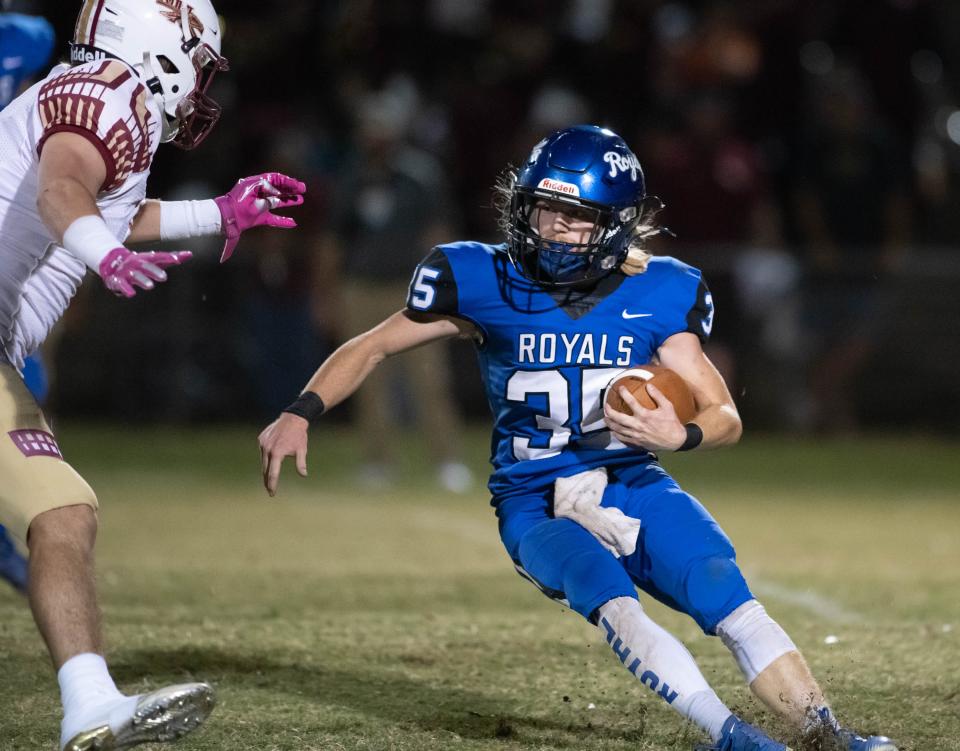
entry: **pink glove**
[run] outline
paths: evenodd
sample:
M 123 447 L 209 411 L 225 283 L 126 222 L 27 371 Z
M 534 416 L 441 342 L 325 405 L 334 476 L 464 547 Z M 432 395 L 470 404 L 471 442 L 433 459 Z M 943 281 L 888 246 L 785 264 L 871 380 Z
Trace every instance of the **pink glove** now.
M 136 294 L 135 286 L 147 290 L 153 289 L 155 282 L 163 282 L 168 278 L 162 268 L 173 265 L 178 265 L 192 257 L 191 251 L 135 253 L 125 248 L 118 247 L 108 253 L 99 265 L 99 272 L 106 287 L 116 295 L 131 298 Z
M 227 239 L 219 262 L 224 263 L 232 254 L 242 232 L 253 227 L 264 225 L 282 228 L 294 228 L 298 225 L 292 218 L 271 214 L 271 209 L 292 207 L 302 205 L 306 188 L 304 183 L 282 174 L 274 172 L 243 178 L 226 194 L 214 199 L 221 212 L 222 230 Z

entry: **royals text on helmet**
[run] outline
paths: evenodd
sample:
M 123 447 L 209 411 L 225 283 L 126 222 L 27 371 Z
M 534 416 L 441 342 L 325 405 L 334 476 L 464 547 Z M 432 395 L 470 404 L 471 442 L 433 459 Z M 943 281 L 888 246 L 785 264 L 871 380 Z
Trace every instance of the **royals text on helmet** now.
M 216 73 L 228 69 L 227 60 L 221 56 L 221 32 L 218 18 L 210 0 L 85 0 L 77 22 L 71 49 L 71 62 L 81 63 L 105 57 L 118 58 L 135 68 L 156 100 L 163 114 L 161 139 L 187 149 L 195 147 L 207 136 L 220 117 L 221 107 L 206 93 Z
M 622 138 L 608 129 L 596 126 L 582 125 L 557 131 L 535 145 L 524 165 L 519 170 L 512 189 L 508 231 L 508 254 L 513 264 L 524 277 L 544 286 L 557 287 L 581 285 L 601 278 L 619 267 L 625 259 L 640 217 L 645 191 L 644 177 L 639 162 Z M 535 212 L 544 203 L 569 205 L 577 214 L 593 222 L 593 228 L 586 242 L 564 243 L 550 241 L 540 237 Z

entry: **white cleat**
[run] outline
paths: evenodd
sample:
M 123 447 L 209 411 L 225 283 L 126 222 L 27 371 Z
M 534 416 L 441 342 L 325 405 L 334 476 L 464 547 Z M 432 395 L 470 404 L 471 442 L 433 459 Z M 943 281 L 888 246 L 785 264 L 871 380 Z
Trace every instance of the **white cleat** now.
M 62 751 L 117 751 L 145 743 L 173 742 L 191 732 L 201 725 L 212 711 L 216 702 L 212 687 L 204 682 L 168 686 L 138 697 L 133 712 L 116 717 L 117 711 L 108 712 L 85 729 L 73 735 L 62 747 Z

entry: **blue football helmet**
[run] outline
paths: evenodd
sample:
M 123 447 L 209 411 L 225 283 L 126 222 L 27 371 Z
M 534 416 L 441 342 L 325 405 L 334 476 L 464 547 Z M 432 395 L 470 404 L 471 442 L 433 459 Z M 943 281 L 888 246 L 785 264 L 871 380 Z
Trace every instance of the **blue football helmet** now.
M 535 145 L 526 163 L 519 170 L 511 189 L 509 219 L 507 223 L 508 255 L 515 268 L 527 279 L 547 287 L 570 287 L 594 282 L 621 267 L 641 217 L 641 206 L 645 196 L 645 181 L 639 162 L 622 138 L 608 129 L 596 126 L 580 125 L 557 131 Z M 579 219 L 591 221 L 594 226 L 586 243 L 561 243 L 542 239 L 537 228 L 537 210 L 547 204 L 562 211 L 564 205 Z

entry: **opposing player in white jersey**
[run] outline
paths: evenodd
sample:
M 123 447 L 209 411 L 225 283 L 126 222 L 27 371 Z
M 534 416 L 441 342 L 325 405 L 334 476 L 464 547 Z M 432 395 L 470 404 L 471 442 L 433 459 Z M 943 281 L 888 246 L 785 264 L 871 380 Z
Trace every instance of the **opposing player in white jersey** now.
M 190 252 L 133 252 L 124 245 L 218 234 L 227 236 L 221 261 L 229 258 L 241 232 L 254 226 L 294 227 L 293 219 L 271 214 L 271 209 L 302 204 L 305 185 L 275 172 L 243 179 L 226 195 L 208 201 L 166 202 L 145 200 L 147 175 L 160 142 L 171 142 L 190 149 L 205 138 L 221 113 L 206 92 L 215 74 L 228 66 L 220 51 L 219 21 L 209 0 L 85 0 L 77 22 L 70 64 L 58 66 L 0 113 L 0 478 L 0 524 L 29 549 L 28 597 L 33 614 L 57 670 L 64 710 L 60 747 L 72 751 L 127 748 L 142 743 L 174 740 L 197 727 L 214 707 L 213 690 L 205 682 L 169 687 L 141 696 L 125 696 L 117 690 L 102 656 L 101 631 L 93 574 L 93 551 L 97 525 L 97 500 L 92 490 L 63 458 L 40 409 L 24 387 L 17 371 L 65 310 L 89 268 L 114 292 L 127 298 L 166 280 L 164 268 L 187 261 Z

